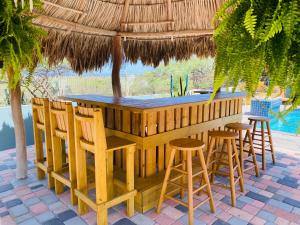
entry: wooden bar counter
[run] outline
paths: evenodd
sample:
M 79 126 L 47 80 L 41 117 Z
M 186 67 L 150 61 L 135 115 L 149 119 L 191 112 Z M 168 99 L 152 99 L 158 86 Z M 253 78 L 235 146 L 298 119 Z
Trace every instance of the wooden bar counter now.
M 244 93 L 219 93 L 212 102 L 207 104 L 211 94 L 195 95 L 182 97 L 153 99 L 144 100 L 127 98 L 121 98 L 93 95 L 78 95 L 62 97 L 65 100 L 69 100 L 75 102 L 79 105 L 84 105 L 90 107 L 98 107 L 102 108 L 107 136 L 113 135 L 128 139 L 137 143 L 137 150 L 135 154 L 135 187 L 138 191 L 135 201 L 136 210 L 144 212 L 156 206 L 159 196 L 164 175 L 170 153 L 168 145 L 169 141 L 176 138 L 189 137 L 196 138 L 204 141 L 207 147 L 208 141 L 208 137 L 207 132 L 210 130 L 223 128 L 225 124 L 232 122 L 239 122 L 242 118 L 242 101 L 244 97 Z M 125 168 L 125 154 L 119 152 L 114 155 L 114 175 L 121 179 L 125 179 L 125 175 L 123 175 Z M 122 185 L 115 182 L 115 190 L 122 189 Z M 180 156 L 176 154 L 175 163 L 179 162 Z

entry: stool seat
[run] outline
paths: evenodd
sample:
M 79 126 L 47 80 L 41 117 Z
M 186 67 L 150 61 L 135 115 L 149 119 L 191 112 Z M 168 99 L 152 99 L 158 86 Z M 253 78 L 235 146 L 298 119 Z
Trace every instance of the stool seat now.
M 209 136 L 214 137 L 219 137 L 223 138 L 234 139 L 238 137 L 238 133 L 233 132 L 229 131 L 209 131 L 208 134 Z
M 169 143 L 171 147 L 179 148 L 181 150 L 196 150 L 200 148 L 202 148 L 206 145 L 201 141 L 196 139 L 184 138 L 181 138 L 170 141 Z
M 252 121 L 250 120 L 255 121 L 269 121 L 271 120 L 267 117 L 256 116 L 252 117 L 248 117 L 248 120 Z
M 244 130 L 251 129 L 252 127 L 251 125 L 242 123 L 228 123 L 230 124 L 226 124 L 225 127 L 230 129 L 239 130 Z

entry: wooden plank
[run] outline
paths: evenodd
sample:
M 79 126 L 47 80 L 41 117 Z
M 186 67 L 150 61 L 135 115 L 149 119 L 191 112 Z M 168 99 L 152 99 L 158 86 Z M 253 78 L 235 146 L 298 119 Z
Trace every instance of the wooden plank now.
M 189 112 L 190 116 L 189 114 L 190 121 L 190 125 L 194 125 L 197 124 L 198 114 L 198 106 L 192 106 L 189 108 Z M 190 138 L 197 139 L 197 134 L 195 134 L 190 136 L 192 137 Z M 195 156 L 196 151 L 194 151 L 193 150 L 192 155 Z
M 209 115 L 210 105 L 207 103 L 205 103 L 203 107 L 204 107 L 203 114 L 203 122 L 205 122 L 209 120 Z
M 162 143 L 157 146 L 157 152 L 158 160 L 157 158 L 158 164 L 158 170 L 159 172 L 164 170 L 165 162 L 165 158 L 164 160 L 165 154 L 165 147 L 164 143 Z M 158 113 L 158 133 L 162 133 L 165 132 L 165 117 L 166 115 L 164 110 L 160 110 Z
M 230 100 L 226 100 L 226 116 L 230 116 Z
M 166 131 L 174 130 L 175 126 L 174 115 L 174 109 L 168 109 L 170 110 L 166 110 Z M 168 163 L 170 155 L 170 151 L 168 142 L 164 142 L 162 143 L 166 143 L 165 150 L 165 165 L 168 165 Z
M 182 107 L 182 126 L 180 127 L 185 127 L 189 125 L 189 106 L 184 106 L 186 107 Z
M 213 120 L 215 115 L 213 114 L 215 114 L 214 111 L 215 102 L 214 101 L 210 103 L 209 116 L 209 120 Z
M 150 176 L 156 173 L 156 147 L 155 143 L 154 145 L 148 146 L 146 150 L 146 163 L 147 161 L 146 168 L 146 176 Z M 148 137 L 157 133 L 157 112 L 151 112 L 147 113 L 147 119 Z
M 203 120 L 203 116 L 204 104 L 200 104 L 199 106 L 198 104 L 198 114 L 197 123 L 201 123 Z
M 226 115 L 226 101 L 222 100 L 221 103 L 221 111 L 220 109 L 221 113 L 221 117 L 225 117 Z
M 230 111 L 229 109 L 230 113 L 229 115 L 234 115 L 235 111 L 235 102 L 233 98 L 231 101 L 230 99 Z
M 214 115 L 214 119 L 216 119 L 220 118 L 220 112 L 221 114 L 220 110 L 220 106 L 221 102 L 219 101 L 215 101 Z

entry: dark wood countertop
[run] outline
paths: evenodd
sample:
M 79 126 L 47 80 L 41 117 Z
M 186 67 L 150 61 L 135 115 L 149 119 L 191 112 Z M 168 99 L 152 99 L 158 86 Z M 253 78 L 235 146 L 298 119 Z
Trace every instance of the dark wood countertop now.
M 133 108 L 141 110 L 145 109 L 149 109 L 165 107 L 170 106 L 198 102 L 208 101 L 211 95 L 212 94 L 204 94 L 200 95 L 195 95 L 179 97 L 174 97 L 149 99 L 145 99 L 123 98 L 125 97 L 119 98 L 110 96 L 92 95 L 70 95 L 58 97 L 61 99 L 77 102 L 79 101 L 93 103 L 97 104 L 98 103 L 102 103 L 109 104 L 117 106 Z M 240 92 L 232 93 L 223 92 L 216 94 L 215 99 L 233 98 L 240 97 L 244 97 L 246 93 Z

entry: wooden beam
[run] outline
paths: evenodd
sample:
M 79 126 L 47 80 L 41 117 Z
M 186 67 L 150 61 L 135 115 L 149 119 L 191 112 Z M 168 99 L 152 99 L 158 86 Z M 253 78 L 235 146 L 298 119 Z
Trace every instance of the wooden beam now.
M 124 6 L 121 17 L 120 22 L 120 29 L 121 31 L 125 30 L 126 26 L 125 28 L 125 21 L 128 13 L 129 5 L 130 0 L 125 0 L 124 5 Z
M 120 72 L 122 61 L 122 51 L 121 36 L 118 35 L 113 38 L 113 52 L 112 57 L 113 61 L 112 76 L 112 83 L 113 95 L 116 97 L 122 97 L 121 87 L 120 76 Z
M 50 16 L 41 15 L 37 15 L 38 17 L 33 20 L 33 24 L 34 24 L 38 26 L 46 27 L 49 29 L 56 29 L 81 33 L 90 35 L 107 36 L 114 36 L 118 33 L 115 31 L 111 31 L 97 28 L 84 25 L 77 23 L 72 22 L 57 18 Z M 49 25 L 49 23 L 53 23 L 53 25 Z

